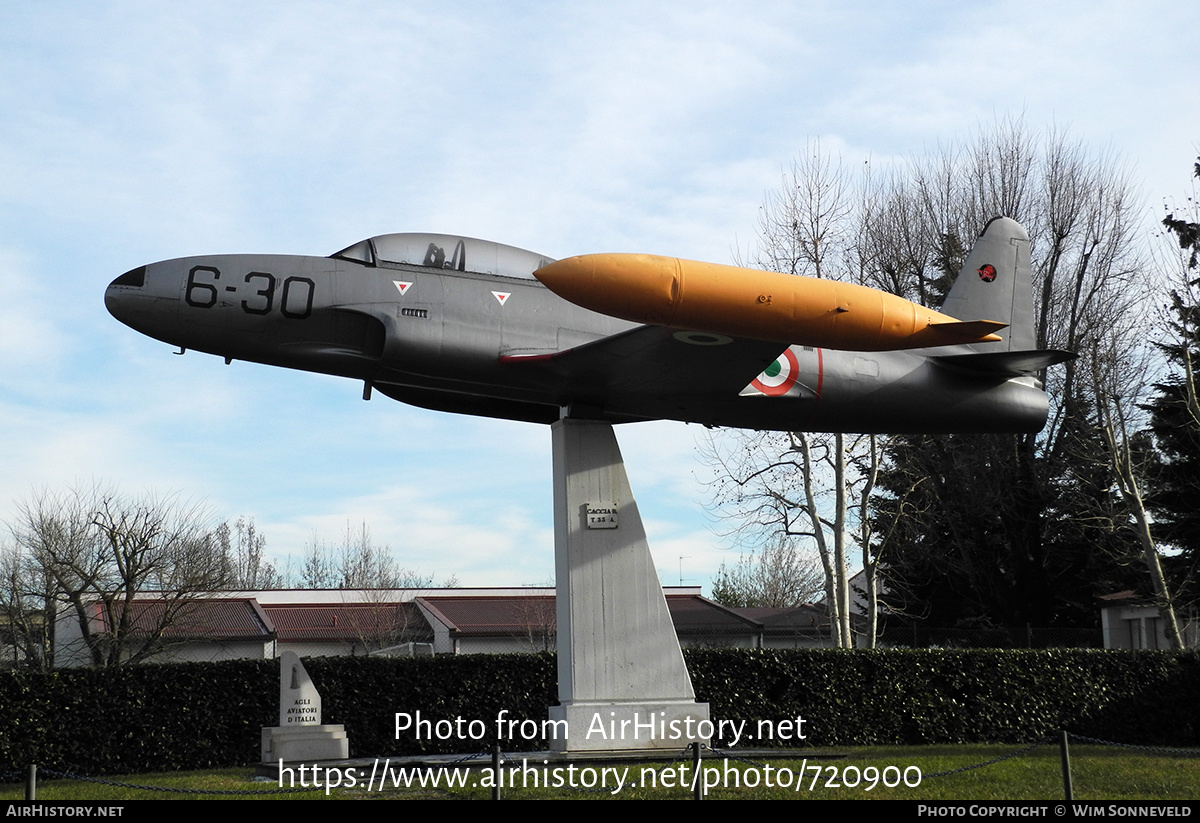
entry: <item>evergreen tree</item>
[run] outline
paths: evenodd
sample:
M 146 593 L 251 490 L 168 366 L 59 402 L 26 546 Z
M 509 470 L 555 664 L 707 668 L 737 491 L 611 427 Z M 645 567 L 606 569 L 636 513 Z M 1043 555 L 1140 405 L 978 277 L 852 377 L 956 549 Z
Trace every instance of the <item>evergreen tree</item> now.
M 1149 506 L 1154 515 L 1157 539 L 1165 546 L 1178 550 L 1179 555 L 1166 558 L 1165 564 L 1179 603 L 1186 603 L 1197 598 L 1197 579 L 1200 574 L 1200 450 L 1200 405 L 1197 401 L 1195 373 L 1200 362 L 1200 278 L 1195 277 L 1200 246 L 1200 225 L 1186 215 L 1179 219 L 1172 210 L 1162 223 L 1178 243 L 1181 254 L 1176 266 L 1181 287 L 1171 291 L 1167 325 L 1169 341 L 1158 345 L 1172 367 L 1169 377 L 1155 385 L 1156 395 L 1147 407 L 1158 454 L 1153 476 Z M 1200 180 L 1200 162 L 1196 162 L 1194 174 Z
M 1195 384 L 1186 378 L 1186 362 L 1200 362 L 1200 305 L 1185 305 L 1178 294 L 1173 294 L 1173 311 L 1177 319 L 1178 343 L 1161 345 L 1173 365 L 1171 377 L 1155 385 L 1156 395 L 1148 406 L 1151 427 L 1158 450 L 1158 459 L 1153 474 L 1149 506 L 1154 515 L 1157 538 L 1164 546 L 1178 550 L 1179 556 L 1167 560 L 1168 572 L 1180 602 L 1185 603 L 1196 597 L 1195 587 L 1200 559 L 1200 455 L 1200 423 L 1194 414 Z
M 890 439 L 888 465 L 878 481 L 884 493 L 876 504 L 876 520 L 893 523 L 885 539 L 889 605 L 899 616 L 922 620 L 921 625 L 939 628 L 1083 628 L 1098 625 L 1096 597 L 1133 586 L 1140 578 L 1138 568 L 1122 564 L 1124 538 L 1112 529 L 1115 501 L 1097 474 L 1101 447 L 1092 433 L 1084 430 L 1056 455 L 1032 450 L 1032 438 L 1010 435 L 907 436 Z

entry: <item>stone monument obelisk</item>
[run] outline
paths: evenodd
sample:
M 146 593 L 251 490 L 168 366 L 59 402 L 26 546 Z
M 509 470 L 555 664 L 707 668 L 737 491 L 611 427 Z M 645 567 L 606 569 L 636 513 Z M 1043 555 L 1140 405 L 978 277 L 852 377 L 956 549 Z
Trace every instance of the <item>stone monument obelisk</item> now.
M 348 739 L 343 725 L 322 725 L 320 695 L 300 660 L 294 652 L 286 651 L 280 654 L 279 727 L 262 727 L 262 763 L 269 764 L 331 760 L 343 760 L 349 758 Z

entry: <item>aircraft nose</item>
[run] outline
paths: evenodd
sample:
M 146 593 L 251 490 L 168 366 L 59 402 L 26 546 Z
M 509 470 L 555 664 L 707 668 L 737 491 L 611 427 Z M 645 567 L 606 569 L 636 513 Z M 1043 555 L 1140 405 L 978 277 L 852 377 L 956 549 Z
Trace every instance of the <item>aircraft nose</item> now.
M 105 304 L 108 311 L 117 319 L 128 324 L 127 309 L 127 302 L 121 298 L 131 294 L 136 294 L 145 286 L 146 267 L 144 265 L 126 272 L 113 280 L 106 289 L 105 296 Z

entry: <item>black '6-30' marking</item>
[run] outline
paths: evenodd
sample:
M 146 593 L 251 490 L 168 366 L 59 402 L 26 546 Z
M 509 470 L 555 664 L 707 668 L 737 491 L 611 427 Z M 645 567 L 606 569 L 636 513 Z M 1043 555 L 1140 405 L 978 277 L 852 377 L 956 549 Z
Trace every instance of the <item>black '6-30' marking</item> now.
M 281 292 L 280 311 L 283 316 L 292 319 L 304 319 L 311 315 L 315 288 L 314 280 L 306 277 L 293 276 L 284 279 Z M 220 270 L 212 266 L 196 265 L 189 272 L 185 293 L 185 301 L 189 306 L 206 309 L 216 305 L 218 296 L 217 282 L 221 276 Z M 256 315 L 267 315 L 274 309 L 277 279 L 272 273 L 253 271 L 244 275 L 244 282 L 252 288 L 251 294 L 239 304 L 245 313 Z M 226 286 L 225 291 L 236 291 L 235 286 Z

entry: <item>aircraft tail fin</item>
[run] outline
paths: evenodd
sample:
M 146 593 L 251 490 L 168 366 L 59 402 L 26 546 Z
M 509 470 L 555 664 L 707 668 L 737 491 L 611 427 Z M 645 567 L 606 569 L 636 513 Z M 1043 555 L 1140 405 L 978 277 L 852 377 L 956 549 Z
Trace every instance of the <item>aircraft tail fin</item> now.
M 966 322 L 984 320 L 1007 325 L 1007 331 L 1001 333 L 1002 342 L 971 343 L 970 348 L 977 352 L 1027 352 L 1036 349 L 1030 265 L 1030 242 L 1028 234 L 1020 224 L 1008 217 L 997 217 L 989 221 L 968 256 L 941 308 L 942 313 Z

